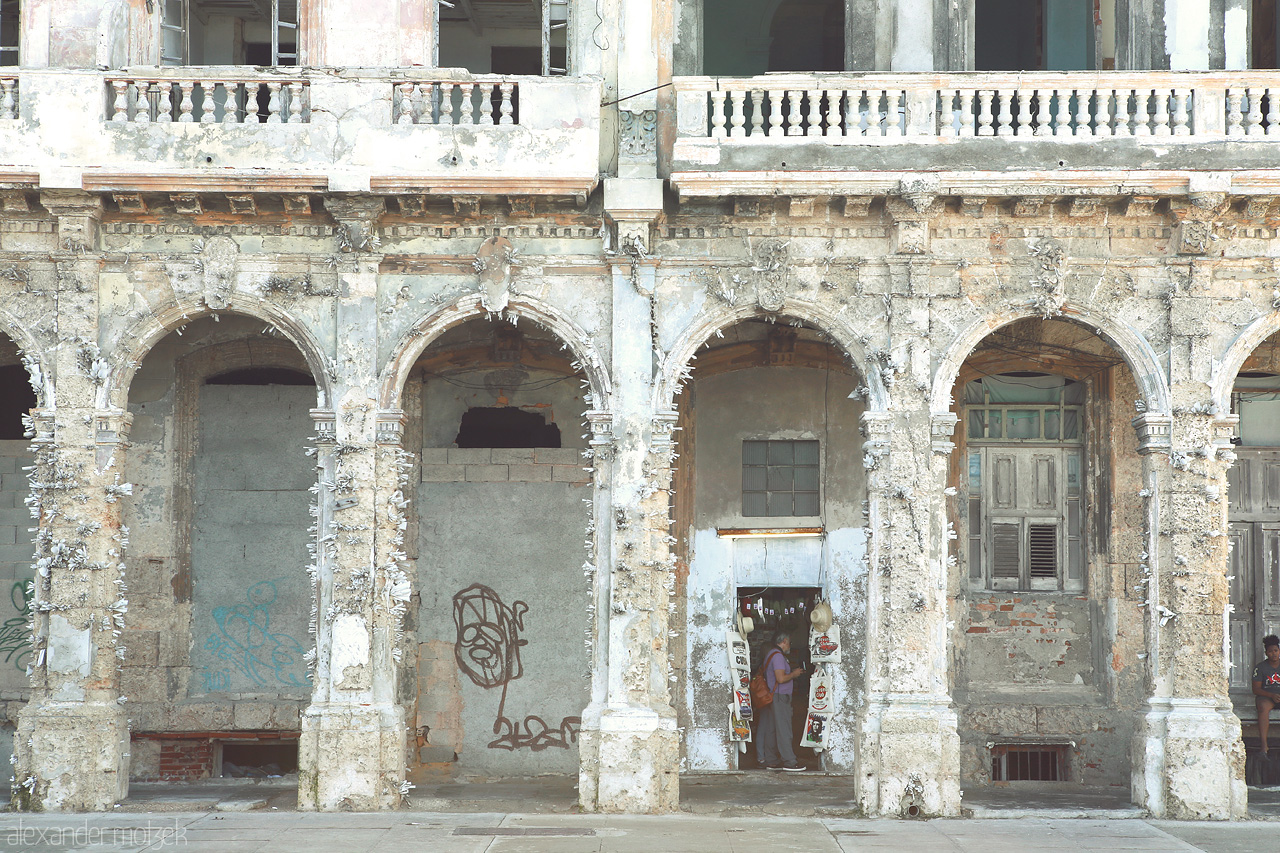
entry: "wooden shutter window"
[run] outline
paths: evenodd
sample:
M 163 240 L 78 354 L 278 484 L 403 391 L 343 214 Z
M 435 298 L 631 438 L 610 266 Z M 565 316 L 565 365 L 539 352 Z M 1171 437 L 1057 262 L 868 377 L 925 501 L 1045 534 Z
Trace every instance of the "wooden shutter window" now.
M 1056 579 L 1058 570 L 1058 554 L 1057 525 L 1049 524 L 1030 524 L 1029 529 L 1029 569 L 1031 578 L 1039 578 Z
M 992 522 L 992 576 L 996 578 L 1017 580 L 1020 576 L 1021 556 L 1021 546 L 1020 523 L 1012 523 Z

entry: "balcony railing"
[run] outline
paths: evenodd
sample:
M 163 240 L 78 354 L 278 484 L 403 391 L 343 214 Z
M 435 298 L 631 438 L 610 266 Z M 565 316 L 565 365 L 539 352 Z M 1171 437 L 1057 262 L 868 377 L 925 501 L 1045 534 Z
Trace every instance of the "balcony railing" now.
M 1151 72 L 1045 72 L 1041 73 L 869 74 L 773 74 L 749 78 L 676 78 L 679 137 L 785 142 L 784 137 L 818 137 L 870 144 L 891 144 L 902 141 L 940 141 L 976 137 L 1010 137 L 1027 140 L 1090 137 L 1162 137 L 1191 140 L 1222 136 L 1280 139 L 1280 77 L 1273 72 L 1191 73 Z
M 445 80 L 407 81 L 395 84 L 393 96 L 393 122 L 399 125 L 429 124 L 434 125 L 517 125 L 518 82 L 514 78 L 486 76 L 467 81 Z
M 277 75 L 240 77 L 178 76 L 168 74 L 148 77 L 107 77 L 110 121 L 144 123 L 159 122 L 239 124 L 256 122 L 275 123 L 305 123 L 310 121 L 309 82 L 303 79 L 282 79 Z

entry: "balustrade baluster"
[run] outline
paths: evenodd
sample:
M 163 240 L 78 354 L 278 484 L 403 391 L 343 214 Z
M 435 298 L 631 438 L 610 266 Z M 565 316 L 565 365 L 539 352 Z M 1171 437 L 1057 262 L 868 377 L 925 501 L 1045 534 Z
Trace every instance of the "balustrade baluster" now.
M 224 94 L 222 123 L 226 125 L 239 123 L 239 102 L 242 83 L 231 81 L 224 81 L 221 85 Z
M 750 90 L 747 92 L 748 102 L 751 109 L 751 115 L 748 136 L 759 136 L 763 135 L 765 101 L 766 93 L 762 90 Z
M 803 135 L 802 97 L 802 92 L 798 90 L 786 90 L 787 101 L 786 130 L 786 135 Z
M 111 80 L 110 84 L 113 90 L 112 103 L 112 122 L 128 122 L 128 98 L 129 80 Z
M 267 116 L 266 123 L 281 123 L 280 108 L 280 92 L 281 84 L 277 82 L 269 82 L 265 84 L 268 92 Z
M 1091 118 L 1090 102 L 1093 91 L 1086 89 L 1078 89 L 1074 91 L 1076 102 L 1076 113 L 1073 122 L 1073 133 L 1077 136 L 1093 136 L 1093 129 L 1090 124 Z
M 711 122 L 712 128 L 711 137 L 716 138 L 724 138 L 728 135 L 725 130 L 725 117 L 724 113 L 726 97 L 728 93 L 722 90 L 714 90 L 709 93 L 711 102 Z
M 1115 135 L 1128 137 L 1133 135 L 1129 123 L 1129 100 L 1131 96 L 1131 89 L 1121 89 L 1114 92 L 1116 108 L 1115 123 Z
M 1189 135 L 1191 131 L 1188 125 L 1189 115 L 1188 111 L 1190 90 L 1184 89 L 1175 89 L 1173 95 L 1174 108 L 1173 113 L 1173 134 L 1177 136 Z
M 481 111 L 482 119 L 480 123 L 492 126 L 497 126 L 496 113 L 492 104 L 492 97 L 494 93 L 498 91 L 496 84 L 485 84 L 478 87 L 480 91 L 480 96 L 478 104 Z
M 398 98 L 398 113 L 396 119 L 396 125 L 409 125 L 413 123 L 413 84 L 409 82 L 402 82 L 397 84 Z
M 1032 94 L 1030 90 L 1024 89 L 1018 89 L 1015 94 L 1018 102 L 1018 117 L 1016 135 L 1021 136 L 1032 136 Z
M 482 124 L 482 111 L 487 106 L 484 102 L 484 93 L 479 83 L 463 84 L 464 103 L 470 107 L 471 117 L 471 124 L 476 125 Z
M 16 118 L 14 101 L 12 88 L 16 81 L 9 79 L 0 79 L 0 119 L 9 119 Z
M 939 123 L 938 132 L 941 137 L 954 137 L 958 135 L 958 129 L 956 125 L 955 98 L 956 94 L 955 90 L 947 89 L 941 89 L 938 94 L 939 100 Z
M 999 104 L 997 119 L 997 136 L 1010 136 L 1014 134 L 1012 105 L 1013 90 L 1005 89 L 995 91 L 995 96 Z
M 500 115 L 499 124 L 504 125 L 510 125 L 514 124 L 513 112 L 514 108 L 513 100 L 516 89 L 516 83 L 509 81 L 504 81 L 499 84 L 499 89 L 501 97 L 501 101 L 499 111 Z
M 1266 95 L 1268 106 L 1268 110 L 1266 118 L 1266 136 L 1275 136 L 1280 135 L 1280 88 L 1273 88 L 1266 88 Z
M 1169 90 L 1155 90 L 1154 104 L 1155 108 L 1153 123 L 1154 122 L 1154 136 L 1167 136 L 1171 134 L 1170 124 L 1169 101 L 1171 94 Z
M 978 94 L 980 106 L 978 118 L 978 136 L 991 136 L 995 134 L 992 124 L 993 119 L 992 110 L 992 101 L 994 94 L 994 90 L 979 90 Z
M 1056 89 L 1055 93 L 1057 101 L 1057 110 L 1055 120 L 1054 136 L 1072 136 L 1071 102 L 1074 90 L 1068 89 Z
M 137 86 L 137 97 L 134 121 L 138 123 L 152 123 L 152 112 L 158 98 L 158 92 L 154 92 L 156 85 L 150 81 L 142 81 Z
M 767 135 L 774 136 L 782 135 L 784 131 L 782 125 L 783 120 L 782 107 L 782 100 L 784 93 L 780 90 L 768 90 L 767 95 L 769 101 L 768 126 Z
M 156 111 L 156 121 L 160 123 L 173 123 L 173 92 L 175 84 L 166 80 L 155 84 L 157 94 Z
M 821 90 L 810 90 L 807 94 L 807 102 L 805 114 L 805 135 L 818 136 L 822 134 L 821 121 Z
M 180 90 L 181 99 L 179 109 L 180 111 L 178 121 L 181 123 L 190 123 L 194 121 L 193 113 L 194 105 L 192 97 L 192 93 L 194 86 L 194 81 L 182 81 L 177 84 Z
M 1051 104 L 1054 90 L 1048 89 L 1036 89 L 1035 94 L 1037 105 L 1036 125 L 1034 135 L 1040 137 L 1051 136 L 1053 132 L 1051 110 Z
M 288 123 L 301 123 L 303 120 L 303 101 L 304 85 L 300 82 L 291 82 L 286 85 L 287 92 L 289 97 L 288 104 L 287 117 Z
M 822 132 L 827 136 L 838 136 L 843 134 L 840 122 L 840 104 L 843 93 L 839 90 L 829 90 L 822 92 L 826 100 L 826 110 L 823 120 L 824 127 Z
M 215 104 L 213 98 L 213 94 L 216 84 L 202 79 L 198 84 L 200 96 L 199 123 L 206 124 L 210 124 L 215 123 L 216 119 L 215 114 Z
M 885 136 L 896 137 L 905 136 L 905 124 L 903 112 L 903 102 L 905 93 L 900 90 L 886 90 L 884 94 L 886 109 L 886 121 Z
M 1094 94 L 1095 100 L 1094 119 L 1095 135 L 1101 137 L 1112 136 L 1110 101 L 1113 93 L 1110 89 L 1097 89 Z
M 1236 88 L 1228 88 L 1227 93 L 1227 136 L 1239 136 L 1244 135 L 1242 107 L 1243 91 Z
M 1261 97 L 1262 90 L 1250 86 L 1246 91 L 1249 107 L 1245 123 L 1246 135 L 1251 136 L 1258 136 L 1266 134 L 1263 125 Z
M 733 90 L 727 93 L 730 107 L 730 122 L 729 137 L 738 138 L 745 136 L 745 92 L 738 90 Z
M 1152 135 L 1153 90 L 1135 90 L 1134 97 L 1135 103 L 1134 136 L 1148 136 Z
M 974 92 L 966 90 L 960 90 L 959 94 L 960 102 L 960 124 L 959 137 L 971 137 L 975 136 L 973 106 Z

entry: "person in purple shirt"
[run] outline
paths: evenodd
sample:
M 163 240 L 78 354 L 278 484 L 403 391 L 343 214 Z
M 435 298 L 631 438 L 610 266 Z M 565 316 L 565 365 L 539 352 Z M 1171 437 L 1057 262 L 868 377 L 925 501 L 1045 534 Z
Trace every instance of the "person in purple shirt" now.
M 1258 727 L 1261 744 L 1261 754 L 1269 760 L 1268 743 L 1269 716 L 1271 711 L 1280 706 L 1280 638 L 1273 634 L 1263 638 L 1265 660 L 1257 664 L 1253 670 L 1251 680 L 1258 716 Z
M 796 758 L 793 746 L 792 721 L 792 697 L 794 689 L 794 679 L 804 672 L 803 668 L 792 668 L 786 657 L 791 651 L 790 636 L 785 632 L 779 632 L 775 637 L 775 646 L 767 652 L 764 664 L 768 685 L 773 694 L 773 702 L 761 710 L 756 740 L 756 754 L 760 766 L 770 769 L 796 772 L 804 770 Z

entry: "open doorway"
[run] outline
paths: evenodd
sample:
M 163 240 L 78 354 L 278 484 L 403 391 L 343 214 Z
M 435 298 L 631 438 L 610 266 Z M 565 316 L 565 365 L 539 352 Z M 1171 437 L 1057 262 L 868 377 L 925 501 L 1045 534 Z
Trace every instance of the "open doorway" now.
M 791 651 L 788 657 L 789 666 L 810 669 L 811 657 L 809 645 L 810 631 L 809 615 L 821 598 L 821 589 L 814 587 L 738 587 L 737 595 L 739 613 L 753 620 L 754 630 L 747 636 L 753 673 L 760 671 L 766 656 L 774 646 L 774 638 L 780 632 L 787 632 L 791 640 Z M 792 745 L 799 763 L 808 770 L 822 769 L 821 756 L 812 749 L 800 746 L 809 707 L 810 674 L 796 678 L 792 702 Z M 761 769 L 754 746 L 758 733 L 758 720 L 752 720 L 753 741 L 738 757 L 738 770 Z
M 1114 8 L 1113 0 L 975 0 L 975 71 L 1091 70 L 1107 64 L 1098 60 L 1098 47 L 1103 43 L 1103 23 Z

